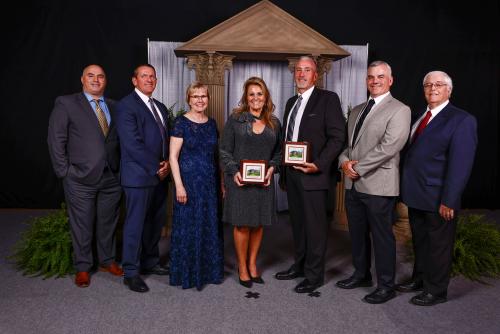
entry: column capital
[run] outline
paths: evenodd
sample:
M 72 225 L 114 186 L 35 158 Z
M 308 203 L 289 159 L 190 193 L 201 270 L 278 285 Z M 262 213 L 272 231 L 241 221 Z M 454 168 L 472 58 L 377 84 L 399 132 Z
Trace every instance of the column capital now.
M 226 55 L 212 51 L 208 51 L 200 54 L 188 55 L 187 58 L 187 64 L 190 69 L 195 69 L 196 75 L 196 80 L 209 85 L 224 85 L 224 79 L 225 69 L 232 69 L 232 59 L 236 56 Z

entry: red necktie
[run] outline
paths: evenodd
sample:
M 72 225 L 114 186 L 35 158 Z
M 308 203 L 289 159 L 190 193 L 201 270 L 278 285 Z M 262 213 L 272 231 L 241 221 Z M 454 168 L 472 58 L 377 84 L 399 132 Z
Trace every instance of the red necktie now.
M 424 129 L 427 125 L 432 115 L 431 111 L 429 110 L 418 126 L 413 136 L 412 142 L 415 142 L 418 137 L 423 131 Z

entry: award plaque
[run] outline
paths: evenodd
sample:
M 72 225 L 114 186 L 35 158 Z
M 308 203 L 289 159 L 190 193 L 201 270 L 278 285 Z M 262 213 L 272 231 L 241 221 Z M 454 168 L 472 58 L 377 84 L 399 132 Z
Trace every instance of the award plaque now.
M 283 164 L 289 166 L 298 165 L 302 165 L 306 162 L 309 162 L 310 152 L 310 147 L 309 143 L 305 142 L 285 142 L 283 152 Z
M 240 173 L 242 177 L 242 184 L 249 184 L 264 185 L 265 181 L 265 177 L 267 169 L 267 161 L 263 160 L 240 160 Z

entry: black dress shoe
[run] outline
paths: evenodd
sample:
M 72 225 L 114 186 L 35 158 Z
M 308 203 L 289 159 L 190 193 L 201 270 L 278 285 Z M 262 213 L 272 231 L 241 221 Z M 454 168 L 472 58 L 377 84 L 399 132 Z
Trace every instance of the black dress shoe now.
M 413 297 L 410 299 L 410 303 L 420 306 L 432 306 L 437 304 L 446 302 L 448 300 L 447 299 L 446 295 L 434 295 L 430 293 L 426 292 L 422 292 L 422 293 L 418 295 Z
M 239 275 L 239 268 L 238 271 L 239 284 L 245 287 L 246 288 L 251 288 L 252 286 L 253 279 L 252 281 L 252 279 L 246 280 L 242 280 Z
M 397 291 L 406 293 L 407 292 L 423 291 L 423 281 L 419 280 L 421 281 L 410 280 L 410 281 L 400 284 L 396 285 L 395 288 Z
M 128 286 L 130 290 L 137 292 L 145 292 L 149 291 L 149 289 L 145 282 L 144 282 L 140 276 L 134 276 L 132 277 L 125 277 L 124 280 L 124 284 Z
M 250 275 L 251 281 L 254 283 L 260 284 L 264 284 L 264 281 L 261 276 L 253 277 Z
M 287 270 L 283 271 L 281 271 L 275 274 L 275 278 L 279 280 L 291 280 L 300 277 L 304 277 L 304 273 L 300 271 L 297 271 L 292 267 Z
M 387 289 L 377 288 L 375 291 L 367 295 L 363 298 L 364 301 L 371 304 L 379 304 L 384 303 L 391 299 L 395 297 L 396 295 L 395 291 L 391 289 Z
M 344 289 L 352 289 L 360 287 L 370 287 L 374 284 L 373 283 L 371 279 L 360 279 L 356 278 L 352 275 L 350 278 L 339 281 L 336 284 L 337 287 Z
M 300 293 L 310 293 L 314 291 L 322 285 L 321 283 L 311 283 L 308 279 L 304 279 L 302 282 L 297 285 L 294 289 L 295 292 Z
M 146 275 L 160 275 L 162 276 L 169 275 L 169 267 L 168 265 L 164 266 L 158 264 L 153 267 L 148 269 L 143 269 L 141 270 L 141 274 Z

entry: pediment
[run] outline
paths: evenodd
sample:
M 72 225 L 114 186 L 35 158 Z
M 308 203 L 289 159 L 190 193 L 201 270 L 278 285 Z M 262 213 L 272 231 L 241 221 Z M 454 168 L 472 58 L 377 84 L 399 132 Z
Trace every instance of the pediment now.
M 243 11 L 196 37 L 175 49 L 175 55 L 182 56 L 206 52 L 217 52 L 225 54 L 235 55 L 236 59 L 257 60 L 284 60 L 289 57 L 295 57 L 301 55 L 312 55 L 335 59 L 339 59 L 350 55 L 347 51 L 267 0 L 264 0 Z

